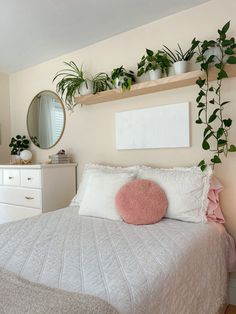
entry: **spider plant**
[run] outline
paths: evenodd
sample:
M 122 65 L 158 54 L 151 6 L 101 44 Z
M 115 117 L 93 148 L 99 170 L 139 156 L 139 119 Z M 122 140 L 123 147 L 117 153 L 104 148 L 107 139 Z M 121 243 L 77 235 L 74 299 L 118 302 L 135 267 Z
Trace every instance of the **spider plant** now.
M 56 88 L 57 92 L 58 92 L 62 99 L 64 99 L 66 106 L 68 110 L 73 111 L 74 108 L 76 104 L 75 105 L 74 99 L 76 95 L 80 93 L 80 88 L 82 84 L 86 84 L 85 85 L 88 90 L 88 79 L 84 78 L 84 74 L 81 66 L 81 68 L 80 68 L 72 61 L 68 62 L 64 62 L 64 63 L 68 68 L 61 70 L 57 72 L 53 80 L 53 82 L 59 78 L 61 80 L 57 83 Z
M 112 89 L 113 87 L 110 77 L 106 74 L 106 73 L 102 72 L 97 74 L 93 77 L 92 83 L 93 81 L 93 94 L 95 94 L 99 92 L 105 91 L 109 89 Z
M 113 70 L 111 74 L 112 83 L 116 88 L 121 87 L 123 91 L 125 90 L 129 90 L 132 84 L 135 83 L 135 76 L 133 71 L 129 70 L 129 71 L 124 68 L 123 65 L 119 67 L 114 69 Z
M 195 54 L 195 50 L 197 46 L 195 42 L 193 42 L 191 47 L 185 52 L 183 52 L 183 51 L 179 44 L 177 44 L 178 48 L 178 51 L 176 48 L 174 52 L 170 50 L 167 46 L 163 45 L 164 48 L 163 51 L 164 52 L 168 55 L 171 60 L 172 64 L 173 63 L 181 61 L 190 61 L 194 55 Z
M 155 70 L 160 69 L 162 73 L 165 73 L 168 77 L 169 68 L 171 64 L 171 62 L 168 56 L 165 52 L 158 50 L 158 52 L 156 53 L 149 49 L 146 49 L 146 55 L 143 56 L 138 64 L 138 71 L 136 75 L 141 76 L 145 73 L 151 70 Z

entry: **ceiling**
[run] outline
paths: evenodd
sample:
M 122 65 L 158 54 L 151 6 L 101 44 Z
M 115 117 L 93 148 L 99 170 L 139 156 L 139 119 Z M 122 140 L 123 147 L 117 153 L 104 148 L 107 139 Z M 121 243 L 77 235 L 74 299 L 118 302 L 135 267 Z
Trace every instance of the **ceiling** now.
M 206 0 L 100 0 L 0 0 L 0 38 L 1 42 L 0 55 L 0 72 L 11 73 L 48 60 L 120 33 L 169 15 L 186 9 L 208 1 Z

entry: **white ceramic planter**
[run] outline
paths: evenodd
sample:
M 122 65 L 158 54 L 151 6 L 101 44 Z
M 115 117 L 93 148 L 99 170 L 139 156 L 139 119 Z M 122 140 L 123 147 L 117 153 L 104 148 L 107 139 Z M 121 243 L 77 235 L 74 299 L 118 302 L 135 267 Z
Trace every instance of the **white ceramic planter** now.
M 220 59 L 221 59 L 222 55 L 220 54 L 222 54 L 220 48 L 218 47 L 213 47 L 209 48 L 204 54 L 204 57 L 208 58 L 212 55 L 214 55 Z M 223 60 L 225 62 L 227 60 L 228 56 L 226 55 Z M 213 66 L 213 64 L 210 64 L 210 66 Z
M 116 89 L 121 88 L 122 88 L 122 83 L 125 81 L 123 79 L 117 78 L 114 80 L 114 84 L 115 88 L 118 88 Z
M 150 80 L 157 80 L 157 79 L 161 78 L 161 74 L 162 74 L 160 69 L 155 69 L 157 70 L 152 70 L 148 71 Z
M 88 88 L 87 88 L 85 83 L 82 83 L 79 89 L 79 94 L 84 96 L 85 95 L 92 94 L 93 92 L 93 85 L 92 81 L 87 81 Z
M 184 61 L 180 61 L 176 62 L 173 64 L 175 72 L 176 75 L 186 73 L 188 70 L 188 62 L 183 60 Z

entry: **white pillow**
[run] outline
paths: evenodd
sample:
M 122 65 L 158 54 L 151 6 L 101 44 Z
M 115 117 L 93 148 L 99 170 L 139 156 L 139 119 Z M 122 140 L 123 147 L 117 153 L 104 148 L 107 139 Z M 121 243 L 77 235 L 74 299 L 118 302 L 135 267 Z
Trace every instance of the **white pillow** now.
M 94 173 L 90 174 L 81 203 L 79 213 L 80 215 L 91 216 L 110 219 L 115 220 L 122 220 L 118 213 L 116 209 L 115 202 L 115 197 L 119 189 L 126 183 L 134 179 L 134 174 L 130 173 L 105 173 L 99 172 L 101 173 Z
M 91 174 L 99 173 L 129 173 L 134 175 L 138 175 L 137 174 L 139 168 L 138 166 L 124 167 L 118 167 L 106 166 L 95 164 L 93 164 L 89 163 L 91 164 L 86 164 L 84 170 L 81 181 L 77 193 L 70 203 L 70 206 L 78 206 L 80 205 L 82 200 Z
M 154 169 L 149 167 L 141 166 L 138 174 L 138 178 L 152 180 L 161 186 L 165 192 L 168 200 L 168 205 L 166 217 L 189 222 L 207 222 L 206 211 L 208 204 L 208 193 L 210 185 L 210 179 L 212 174 L 212 170 L 209 166 L 203 173 L 198 167 L 165 169 Z

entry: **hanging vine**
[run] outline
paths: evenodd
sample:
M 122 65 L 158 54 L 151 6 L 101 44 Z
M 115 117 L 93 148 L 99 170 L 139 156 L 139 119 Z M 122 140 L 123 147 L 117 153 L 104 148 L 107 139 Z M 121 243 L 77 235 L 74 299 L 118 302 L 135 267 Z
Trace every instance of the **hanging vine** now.
M 224 108 L 230 101 L 223 99 L 222 90 L 222 83 L 224 79 L 228 77 L 226 64 L 236 64 L 236 49 L 235 39 L 226 37 L 230 26 L 230 21 L 223 26 L 223 28 L 218 30 L 219 37 L 215 40 L 205 40 L 201 42 L 195 39 L 192 42 L 193 45 L 197 45 L 198 49 L 196 62 L 200 62 L 201 70 L 205 73 L 204 78 L 200 77 L 196 82 L 200 89 L 196 100 L 199 110 L 198 115 L 197 124 L 203 124 L 204 128 L 202 146 L 203 150 L 208 150 L 212 152 L 211 165 L 222 163 L 222 155 L 226 156 L 230 152 L 236 152 L 236 148 L 235 145 L 229 143 L 229 131 L 232 124 L 232 120 L 224 115 Z M 209 70 L 213 67 L 217 68 L 217 80 L 213 83 L 209 81 Z M 204 159 L 199 162 L 199 166 L 203 172 L 208 165 Z

